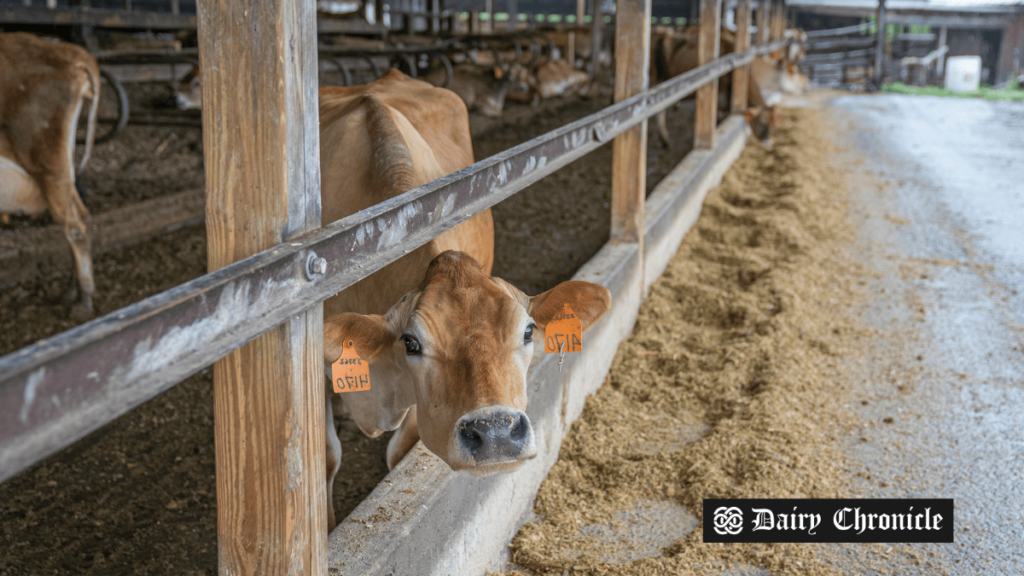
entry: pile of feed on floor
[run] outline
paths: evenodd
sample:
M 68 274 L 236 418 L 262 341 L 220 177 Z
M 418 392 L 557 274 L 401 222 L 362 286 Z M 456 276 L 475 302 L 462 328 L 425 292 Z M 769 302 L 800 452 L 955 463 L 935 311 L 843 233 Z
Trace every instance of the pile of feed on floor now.
M 849 390 L 839 370 L 839 361 L 861 350 L 867 333 L 847 311 L 864 297 L 858 281 L 865 272 L 844 253 L 852 238 L 843 175 L 830 160 L 836 146 L 827 140 L 829 129 L 813 110 L 788 110 L 769 150 L 752 140 L 718 187 L 709 192 L 701 215 L 662 276 L 651 288 L 632 335 L 620 345 L 606 384 L 591 398 L 561 445 L 560 456 L 536 497 L 533 521 L 526 523 L 512 541 L 509 573 L 558 574 L 699 574 L 759 568 L 774 574 L 833 574 L 828 545 L 704 544 L 700 524 L 703 498 L 834 498 L 847 496 L 846 472 L 836 435 L 848 417 L 842 408 Z

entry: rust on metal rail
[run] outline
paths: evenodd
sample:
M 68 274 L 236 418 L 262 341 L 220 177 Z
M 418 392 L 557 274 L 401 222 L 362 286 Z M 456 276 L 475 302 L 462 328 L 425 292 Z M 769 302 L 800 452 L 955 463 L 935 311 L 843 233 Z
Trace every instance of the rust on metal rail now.
M 604 144 L 622 132 L 695 91 L 700 86 L 763 54 L 785 47 L 791 40 L 780 40 L 719 59 L 601 111 L 308 234 L 0 358 L 0 481 L 6 480 L 32 464 L 65 447 L 319 301 L 323 301 L 453 227 Z M 327 272 L 308 279 L 305 264 L 312 253 L 327 260 Z

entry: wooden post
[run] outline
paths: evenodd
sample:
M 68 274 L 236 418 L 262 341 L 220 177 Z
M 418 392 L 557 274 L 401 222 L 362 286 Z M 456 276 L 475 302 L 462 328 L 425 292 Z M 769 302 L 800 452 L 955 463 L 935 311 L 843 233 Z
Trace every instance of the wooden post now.
M 936 64 L 936 73 L 939 78 L 944 78 L 944 64 L 947 56 L 944 54 L 938 57 Z M 947 34 L 948 30 L 947 27 L 941 27 L 938 38 L 938 44 L 937 49 L 941 49 L 947 45 Z
M 515 31 L 518 20 L 518 0 L 506 0 L 506 11 L 508 15 L 508 20 L 506 21 L 505 30 L 509 32 Z
M 644 281 L 644 220 L 646 189 L 648 123 L 646 119 L 639 124 L 617 136 L 613 142 L 611 220 L 611 242 L 638 245 L 640 294 L 645 294 Z M 616 7 L 615 46 L 615 76 L 614 97 L 616 103 L 647 90 L 649 85 L 650 25 L 652 10 L 652 0 L 617 0 Z M 595 48 L 592 60 L 598 55 Z
M 485 33 L 490 34 L 494 33 L 494 19 L 493 0 L 484 0 L 484 11 L 488 16 L 486 23 L 482 23 L 481 27 Z
M 732 84 L 732 94 L 731 109 L 733 113 L 742 113 L 747 109 L 748 83 L 750 66 L 746 65 L 737 68 L 733 71 Z M 736 24 L 737 28 L 735 49 L 737 53 L 747 50 L 750 46 L 750 34 L 751 12 L 750 0 L 738 0 L 736 10 Z
M 697 90 L 696 97 L 695 137 L 694 144 L 694 149 L 712 149 L 714 145 L 714 135 L 717 122 L 717 103 L 718 81 L 714 80 L 702 86 Z M 704 65 L 719 57 L 720 47 L 720 28 L 721 0 L 701 0 L 700 8 L 700 25 L 698 43 L 698 65 Z
M 591 29 L 592 45 L 590 62 L 588 64 L 588 78 L 593 79 L 597 72 L 600 49 L 602 42 L 602 37 L 603 15 L 600 8 L 601 0 L 592 0 L 592 25 Z
M 769 40 L 774 41 L 784 38 L 785 26 L 785 22 L 784 18 L 785 12 L 785 7 L 784 0 L 772 0 L 771 5 L 771 12 L 769 20 Z M 772 53 L 772 57 L 776 59 L 782 58 L 782 50 L 777 50 Z
M 885 52 L 886 36 L 886 13 L 885 0 L 879 0 L 876 21 L 877 28 L 876 33 L 875 74 L 875 85 L 876 89 L 880 89 L 884 78 Z
M 203 97 L 203 129 L 207 195 L 208 264 L 210 272 L 321 226 L 317 79 L 316 12 L 313 0 L 203 0 L 198 3 L 198 25 Z M 325 406 L 322 349 L 322 307 L 319 303 L 218 361 L 214 366 L 215 432 L 219 574 L 237 576 L 268 574 L 326 576 Z M 237 296 L 244 301 L 247 291 L 259 290 L 258 286 L 237 286 Z M 307 282 L 303 272 L 297 271 L 296 282 Z
M 568 33 L 567 46 L 567 51 L 566 60 L 571 70 L 575 69 L 576 51 L 576 33 L 571 31 Z M 586 0 L 576 0 L 576 18 L 575 27 L 580 28 L 583 24 Z
M 770 7 L 773 0 L 758 0 L 757 31 L 757 44 L 762 45 L 767 44 L 769 40 Z

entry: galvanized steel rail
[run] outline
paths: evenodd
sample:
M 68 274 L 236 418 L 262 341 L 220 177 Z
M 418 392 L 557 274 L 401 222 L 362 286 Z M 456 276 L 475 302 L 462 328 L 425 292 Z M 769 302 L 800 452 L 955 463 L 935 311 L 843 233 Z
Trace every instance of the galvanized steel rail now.
M 616 136 L 692 93 L 700 86 L 751 61 L 755 56 L 783 48 L 794 40 L 782 39 L 717 59 L 636 96 L 456 172 L 288 242 L 0 358 L 0 481 L 6 480 L 32 464 L 69 445 L 305 309 L 336 294 L 453 227 L 608 142 Z M 326 273 L 310 271 L 309 260 L 326 258 Z
M 853 34 L 868 30 L 875 24 L 872 22 L 864 22 L 866 23 L 833 29 L 819 30 L 806 32 L 806 36 L 809 40 L 819 38 L 832 37 Z

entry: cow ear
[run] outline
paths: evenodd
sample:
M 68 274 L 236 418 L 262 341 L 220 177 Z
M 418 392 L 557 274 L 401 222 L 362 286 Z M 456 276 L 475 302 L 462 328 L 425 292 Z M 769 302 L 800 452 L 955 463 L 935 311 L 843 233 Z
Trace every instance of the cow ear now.
M 324 320 L 324 354 L 325 362 L 331 363 L 337 360 L 341 355 L 344 343 L 350 341 L 354 342 L 355 349 L 360 358 L 372 362 L 391 348 L 397 339 L 383 316 L 375 315 L 365 315 L 354 313 L 342 313 L 330 317 Z
M 788 74 L 792 75 L 795 73 L 795 69 L 796 65 L 795 62 L 790 62 L 787 68 Z
M 583 331 L 587 330 L 597 322 L 610 308 L 612 300 L 611 295 L 608 289 L 597 284 L 579 281 L 567 281 L 546 292 L 530 298 L 529 314 L 542 330 L 556 315 L 562 311 L 564 305 L 568 304 L 582 323 Z
M 493 69 L 493 74 L 495 78 L 499 80 L 503 78 L 504 72 L 502 68 L 496 65 Z
M 756 114 L 756 108 L 747 108 L 744 113 L 745 121 L 749 124 Z

